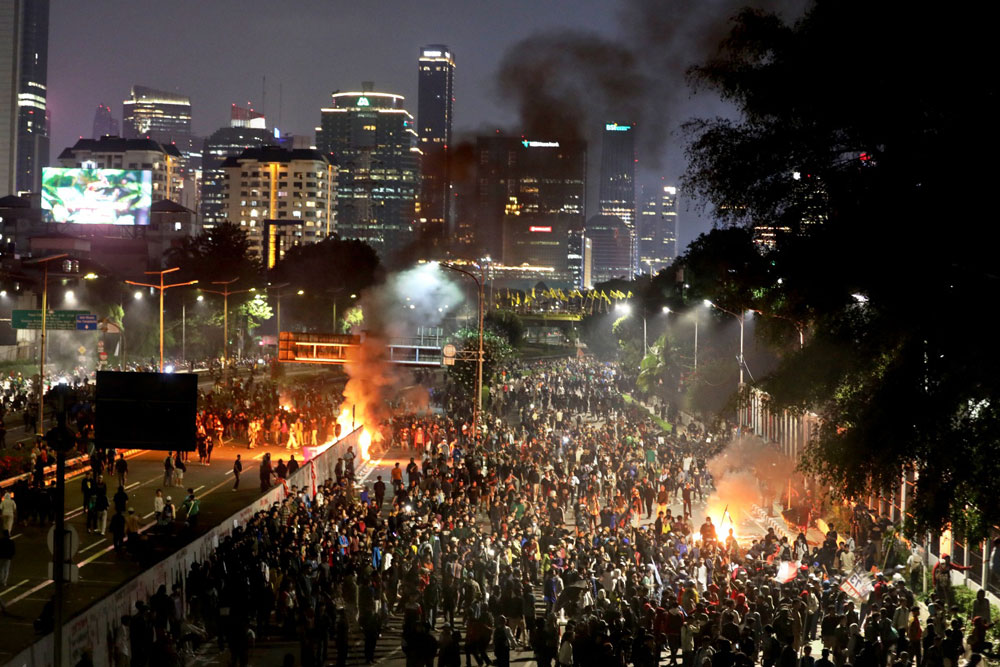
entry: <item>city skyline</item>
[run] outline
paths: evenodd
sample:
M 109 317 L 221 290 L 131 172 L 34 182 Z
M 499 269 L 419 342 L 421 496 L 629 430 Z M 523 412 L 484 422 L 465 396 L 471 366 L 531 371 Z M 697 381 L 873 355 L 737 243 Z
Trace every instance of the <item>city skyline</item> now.
M 616 9 L 603 3 L 584 0 L 579 12 L 567 13 L 558 8 L 517 1 L 498 6 L 472 7 L 445 1 L 422 3 L 418 9 L 401 2 L 389 2 L 380 24 L 397 37 L 374 45 L 355 28 L 373 21 L 363 9 L 308 1 L 295 14 L 256 1 L 242 4 L 239 11 L 227 3 L 198 8 L 199 16 L 208 15 L 197 25 L 182 20 L 187 4 L 138 9 L 119 2 L 108 2 L 85 10 L 62 0 L 52 2 L 50 42 L 49 105 L 52 118 L 52 159 L 80 136 L 90 136 L 95 106 L 110 102 L 113 117 L 123 117 L 121 104 L 134 84 L 174 92 L 191 97 L 193 134 L 202 138 L 227 125 L 230 106 L 250 103 L 268 116 L 268 125 L 298 135 L 310 135 L 333 91 L 355 89 L 361 81 L 374 80 L 378 88 L 404 95 L 416 113 L 418 81 L 413 64 L 421 45 L 443 43 L 464 56 L 455 77 L 454 135 L 456 142 L 470 140 L 484 129 L 519 130 L 517 108 L 501 99 L 495 76 L 504 57 L 520 40 L 541 32 L 564 30 L 597 30 L 602 37 L 615 37 Z M 268 31 L 268 44 L 278 44 L 314 34 L 323 29 L 337 38 L 322 40 L 330 45 L 327 57 L 306 59 L 292 50 L 271 47 L 249 50 L 235 47 L 242 39 L 259 37 Z M 665 175 L 675 181 L 683 170 L 679 142 L 656 155 L 640 151 L 638 183 Z M 185 32 L 190 38 L 161 45 L 157 59 L 135 59 L 128 56 L 145 45 L 144 30 L 160 30 L 166 25 Z M 73 56 L 94 39 L 96 34 L 108 34 L 108 59 L 116 65 L 97 72 Z M 211 28 L 211 38 L 196 38 L 218 23 L 213 17 L 231 27 L 223 34 Z M 206 58 L 219 76 L 204 77 Z M 122 24 L 135 28 L 123 34 L 116 28 Z M 211 45 L 204 48 L 189 49 L 184 43 Z

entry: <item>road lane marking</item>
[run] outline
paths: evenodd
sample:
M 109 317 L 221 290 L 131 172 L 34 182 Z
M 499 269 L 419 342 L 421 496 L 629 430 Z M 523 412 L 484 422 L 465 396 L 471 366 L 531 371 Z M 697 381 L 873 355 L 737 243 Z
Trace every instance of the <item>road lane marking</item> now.
M 22 594 L 6 602 L 8 606 L 15 604 L 54 582 L 50 579 L 46 579 L 46 580 Z
M 104 542 L 106 542 L 107 538 L 103 538 L 98 540 L 86 547 L 79 549 L 80 553 L 91 549 L 95 547 Z
M 23 580 L 1 592 L 0 591 L 0 596 L 6 595 L 21 586 L 27 583 L 30 579 L 25 579 Z

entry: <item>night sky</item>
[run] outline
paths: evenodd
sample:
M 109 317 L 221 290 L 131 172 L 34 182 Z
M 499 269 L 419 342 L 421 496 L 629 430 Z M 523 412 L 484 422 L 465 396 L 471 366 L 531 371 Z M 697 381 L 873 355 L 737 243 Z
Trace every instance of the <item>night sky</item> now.
M 227 124 L 230 105 L 251 103 L 283 131 L 311 136 L 332 91 L 357 89 L 363 81 L 374 81 L 377 90 L 405 94 L 408 108 L 415 115 L 418 49 L 424 44 L 441 43 L 451 46 L 457 59 L 454 126 L 457 136 L 499 126 L 513 128 L 519 125 L 515 106 L 499 94 L 495 73 L 505 53 L 521 39 L 537 34 L 566 29 L 591 31 L 615 41 L 625 32 L 619 13 L 629 1 L 589 0 L 378 0 L 365 2 L 337 0 L 173 0 L 161 2 L 52 0 L 48 81 L 53 156 L 81 136 L 90 136 L 96 104 L 109 103 L 116 118 L 121 119 L 121 104 L 133 83 L 184 93 L 192 98 L 194 132 L 202 137 Z M 656 155 L 640 154 L 639 182 L 676 182 L 684 167 L 676 132 Z M 673 131 L 680 120 L 695 113 L 717 113 L 721 108 L 712 100 L 690 100 L 685 92 L 666 121 Z M 681 242 L 685 244 L 709 225 L 681 200 Z M 267 99 L 262 97 L 262 77 L 267 79 Z M 279 83 L 283 91 L 279 110 Z

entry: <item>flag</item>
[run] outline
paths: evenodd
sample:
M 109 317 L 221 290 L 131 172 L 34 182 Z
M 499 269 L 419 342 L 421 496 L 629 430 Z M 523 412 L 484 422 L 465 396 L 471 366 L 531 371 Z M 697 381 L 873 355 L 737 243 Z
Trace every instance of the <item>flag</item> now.
M 531 293 L 531 298 L 534 299 L 536 298 L 535 288 L 533 287 L 532 286 Z
M 795 579 L 799 571 L 800 565 L 799 561 L 783 561 L 780 566 L 773 580 L 783 583 L 787 583 Z

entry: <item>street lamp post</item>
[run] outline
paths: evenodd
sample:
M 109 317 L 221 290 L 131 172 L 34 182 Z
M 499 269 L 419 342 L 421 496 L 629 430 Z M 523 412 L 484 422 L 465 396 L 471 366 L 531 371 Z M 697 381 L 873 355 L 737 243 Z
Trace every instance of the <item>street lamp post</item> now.
M 484 300 L 484 291 L 485 273 L 484 268 L 480 266 L 481 277 L 476 275 L 471 272 L 452 265 L 442 263 L 440 266 L 466 275 L 476 283 L 478 291 L 478 349 L 477 360 L 476 393 L 474 404 L 473 424 L 477 441 L 480 433 L 479 424 L 482 402 L 482 381 L 484 354 L 483 338 L 484 316 L 483 304 Z
M 222 295 L 224 298 L 224 323 L 223 327 L 224 339 L 224 345 L 223 364 L 224 368 L 228 368 L 228 297 L 231 295 L 249 292 L 255 292 L 256 288 L 252 288 L 240 290 L 232 290 L 228 287 L 240 279 L 238 277 L 227 281 L 214 281 L 210 284 L 223 286 L 222 290 L 213 290 L 201 288 L 204 292 Z
M 744 326 L 745 317 L 743 313 L 738 314 L 719 306 L 711 301 L 706 299 L 704 302 L 706 306 L 712 307 L 732 316 L 738 321 L 740 330 L 739 366 L 739 386 L 742 388 L 744 384 Z
M 751 311 L 763 316 L 772 317 L 785 320 L 792 323 L 796 330 L 799 338 L 800 350 L 804 348 L 804 328 L 805 326 L 803 322 L 780 314 L 766 312 L 755 309 L 750 309 Z
M 165 290 L 171 288 L 196 284 L 199 281 L 196 280 L 172 284 L 164 284 L 164 278 L 165 274 L 174 272 L 179 270 L 179 267 L 172 268 L 159 271 L 148 271 L 144 273 L 147 275 L 159 275 L 159 284 L 142 283 L 133 281 L 125 281 L 127 284 L 152 288 L 159 290 L 159 371 L 164 373 L 164 356 L 163 352 L 164 342 L 164 296 Z
M 41 264 L 43 268 L 43 283 L 41 313 L 40 350 L 39 382 L 38 393 L 39 400 L 37 434 L 41 435 L 44 431 L 44 372 L 46 352 L 47 293 L 48 266 L 51 261 L 65 258 L 69 255 L 64 253 L 26 262 L 32 264 Z

